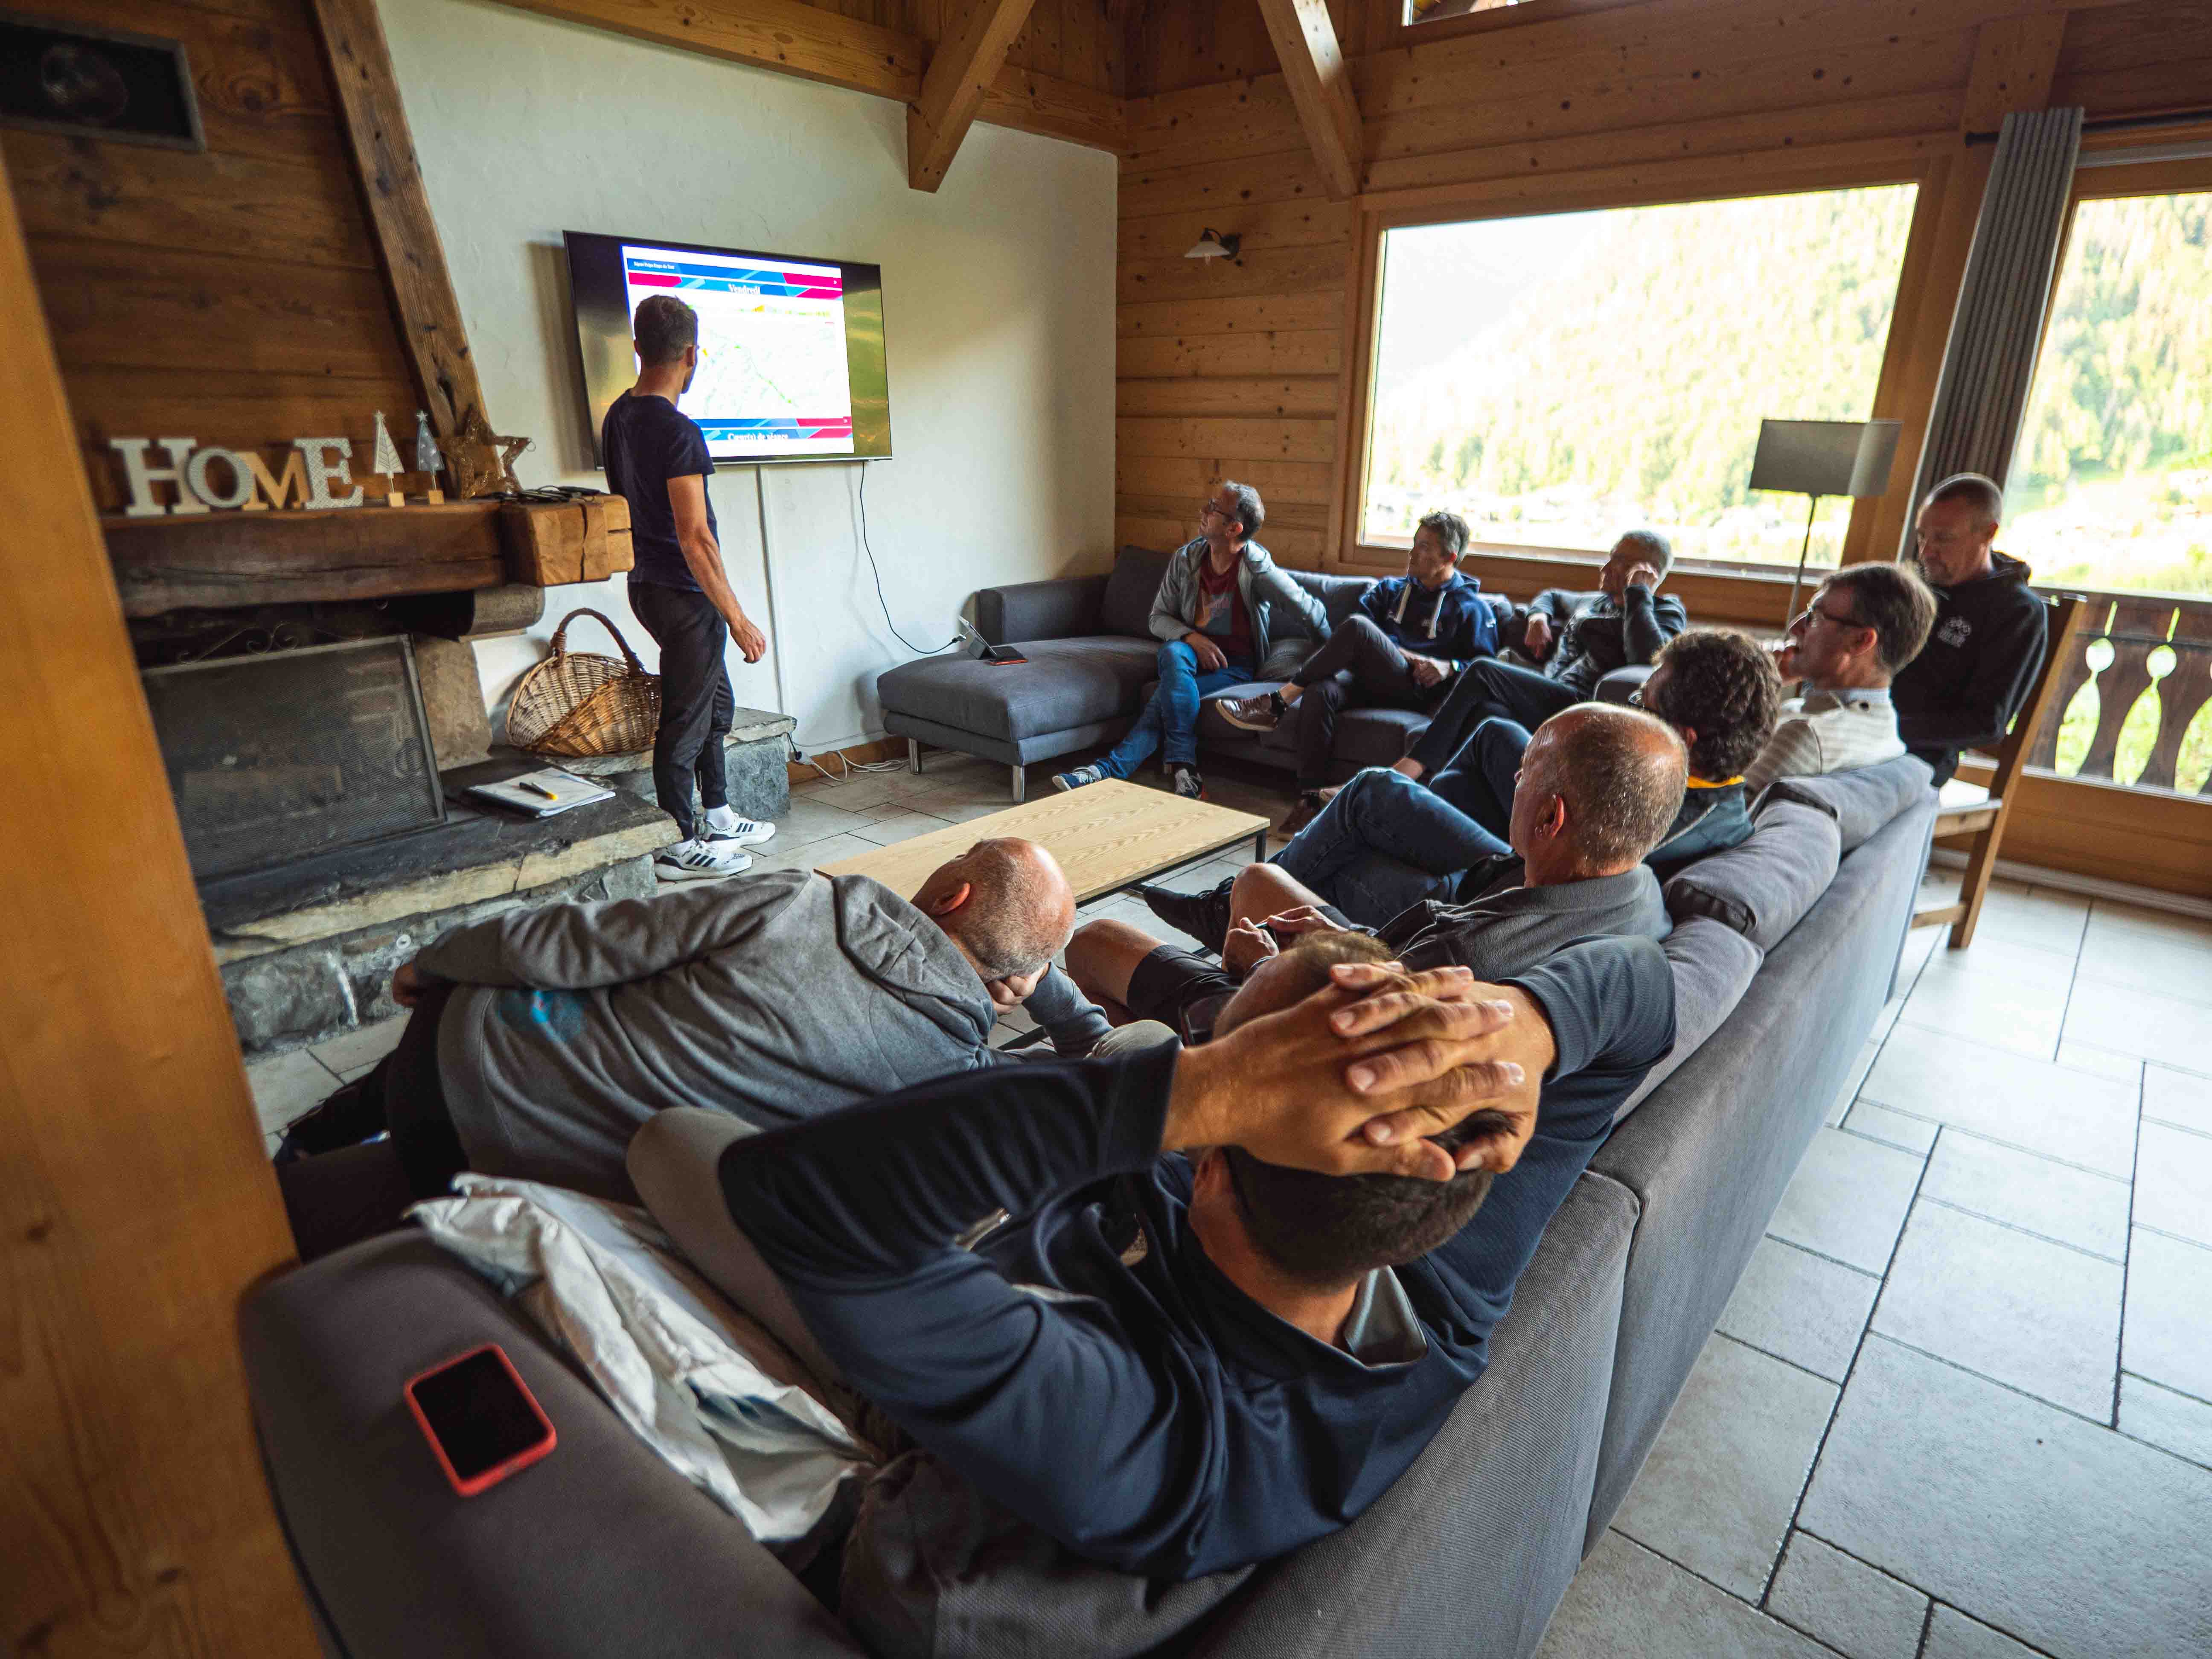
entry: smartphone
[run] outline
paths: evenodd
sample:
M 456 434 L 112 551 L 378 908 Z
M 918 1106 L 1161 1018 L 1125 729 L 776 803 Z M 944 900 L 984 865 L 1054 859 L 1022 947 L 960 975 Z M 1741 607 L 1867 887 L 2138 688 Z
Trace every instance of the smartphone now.
M 471 1498 L 548 1455 L 557 1443 L 555 1428 L 501 1349 L 495 1344 L 486 1344 L 420 1373 L 404 1386 L 407 1402 L 448 1480 L 460 1496 Z

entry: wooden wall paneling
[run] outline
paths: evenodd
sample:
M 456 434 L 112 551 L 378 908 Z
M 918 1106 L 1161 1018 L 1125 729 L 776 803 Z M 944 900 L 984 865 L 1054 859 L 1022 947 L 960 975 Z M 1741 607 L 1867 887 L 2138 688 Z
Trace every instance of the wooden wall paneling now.
M 1121 417 L 1117 420 L 1117 453 L 1134 457 L 1186 458 L 1200 457 L 1249 458 L 1290 461 L 1328 462 L 1336 458 L 1336 437 L 1334 421 L 1237 417 L 1189 416 L 1186 417 Z
M 1958 130 L 1964 101 L 1962 89 L 1951 88 L 1837 105 L 1802 105 L 1619 131 L 1575 135 L 1370 161 L 1366 192 L 1370 198 L 1389 198 L 1401 191 L 1511 181 L 1528 187 L 1546 179 L 1666 166 L 1686 181 L 1724 169 L 1734 157 L 1768 155 L 1929 135 L 1948 135 Z
M 1031 10 L 1031 0 L 968 0 L 932 56 L 917 100 L 908 107 L 907 127 L 908 168 L 910 188 L 934 192 L 981 107 L 986 91 L 1005 64 L 1008 49 Z
M 1125 338 L 1162 338 L 1169 337 L 1333 330 L 1340 325 L 1340 295 L 1334 288 L 1325 290 L 1160 301 L 1122 301 L 1116 311 L 1117 333 Z
M 161 247 L 236 258 L 246 249 L 256 261 L 313 264 L 374 270 L 377 259 L 357 202 L 338 168 L 221 153 L 199 153 L 119 143 L 90 143 L 44 133 L 9 131 L 4 143 L 26 234 L 34 241 L 62 237 Z
M 1212 415 L 1335 418 L 1338 407 L 1338 377 L 1333 374 L 1280 379 L 1212 378 L 1184 380 L 1124 379 L 1117 385 L 1117 414 L 1130 416 L 1159 416 Z
M 0 1246 L 7 1284 L 7 1362 L 0 1366 L 0 1627 L 11 1652 L 307 1657 L 319 1651 L 260 1470 L 233 1322 L 240 1291 L 292 1255 L 102 544 L 3 162 L 0 166 L 0 398 L 12 414 L 0 466 L 15 539 L 38 556 L 0 559 L 0 693 L 21 725 L 0 811 L 9 927 L 0 946 Z
M 1202 161 L 1186 167 L 1124 167 L 1119 187 L 1116 214 L 1123 222 L 1180 212 L 1199 213 L 1207 218 L 1255 207 L 1325 198 L 1327 189 L 1310 155 L 1294 156 L 1278 154 L 1232 163 Z
M 1217 165 L 1237 159 L 1293 154 L 1311 156 L 1286 84 L 1279 75 L 1128 100 L 1125 111 L 1127 131 L 1121 155 L 1127 166 L 1176 167 L 1200 160 Z
M 1194 300 L 1341 289 L 1348 277 L 1349 252 L 1347 242 L 1243 251 L 1233 258 L 1193 260 L 1180 257 L 1125 261 L 1117 267 L 1117 294 L 1123 302 Z
M 1309 143 L 1333 199 L 1347 199 L 1358 190 L 1366 152 L 1360 111 L 1352 86 L 1349 69 L 1324 0 L 1258 0 L 1259 9 Z
M 1342 244 L 1351 234 L 1353 210 L 1346 204 L 1306 198 L 1283 202 L 1224 207 L 1220 212 L 1202 209 L 1120 219 L 1118 255 L 1125 262 L 1182 258 L 1204 228 L 1211 227 L 1242 236 L 1240 256 L 1267 249 Z
M 1285 331 L 1172 337 L 1125 337 L 1117 343 L 1117 374 L 1121 380 L 1158 379 L 1181 383 L 1252 375 L 1328 376 L 1333 384 L 1342 363 L 1342 334 L 1334 330 Z
M 1233 476 L 1259 489 L 1271 513 L 1285 503 L 1327 507 L 1334 486 L 1334 467 L 1327 463 L 1270 460 L 1247 453 L 1222 456 L 1147 456 L 1118 452 L 1115 471 L 1118 499 L 1151 498 L 1186 501 L 1192 519 L 1210 485 L 1223 476 L 1220 466 L 1233 459 Z
M 416 157 L 374 0 L 310 0 L 320 29 L 342 116 L 357 166 L 370 226 L 388 285 L 394 320 L 420 396 L 459 486 L 465 468 L 496 481 L 501 472 L 493 445 L 463 433 L 492 427 Z

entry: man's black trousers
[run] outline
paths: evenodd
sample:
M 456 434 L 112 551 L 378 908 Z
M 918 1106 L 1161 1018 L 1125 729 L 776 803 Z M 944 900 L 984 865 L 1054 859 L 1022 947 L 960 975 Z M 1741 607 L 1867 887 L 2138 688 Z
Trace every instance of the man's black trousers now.
M 635 580 L 628 587 L 632 611 L 660 649 L 661 708 L 654 747 L 653 774 L 658 805 L 673 818 L 687 840 L 695 834 L 693 787 L 696 780 L 700 811 L 727 805 L 724 741 L 733 723 L 734 699 L 726 666 L 726 623 L 703 593 Z
M 1451 682 L 1446 680 L 1425 689 L 1413 682 L 1406 653 L 1369 617 L 1360 613 L 1334 629 L 1330 638 L 1291 678 L 1292 683 L 1307 688 L 1297 703 L 1297 787 L 1303 791 L 1318 790 L 1328 783 L 1334 732 L 1340 711 L 1348 703 L 1426 710 L 1443 697 Z
M 1444 769 L 1483 720 L 1504 717 L 1532 732 L 1553 714 L 1587 699 L 1570 688 L 1540 673 L 1492 658 L 1469 663 L 1409 753 L 1421 765 L 1425 778 Z

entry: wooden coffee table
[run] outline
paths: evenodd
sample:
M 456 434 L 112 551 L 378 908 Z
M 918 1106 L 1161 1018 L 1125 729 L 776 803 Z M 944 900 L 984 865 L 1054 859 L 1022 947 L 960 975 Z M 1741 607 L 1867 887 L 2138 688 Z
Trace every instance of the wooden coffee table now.
M 1109 780 L 1028 803 L 888 846 L 876 852 L 818 866 L 823 875 L 866 874 L 903 896 L 911 897 L 931 872 L 982 839 L 1012 837 L 1031 840 L 1048 848 L 1060 864 L 1079 903 L 1124 889 L 1160 872 L 1250 840 L 1256 857 L 1265 857 L 1269 820 L 1124 781 Z

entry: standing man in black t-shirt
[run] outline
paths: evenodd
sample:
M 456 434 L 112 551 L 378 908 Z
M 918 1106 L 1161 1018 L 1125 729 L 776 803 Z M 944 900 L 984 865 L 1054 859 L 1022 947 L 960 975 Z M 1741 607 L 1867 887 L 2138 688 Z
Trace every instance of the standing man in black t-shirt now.
M 676 822 L 684 838 L 655 855 L 655 872 L 664 879 L 711 878 L 742 872 L 751 862 L 743 848 L 770 840 L 774 826 L 735 816 L 727 801 L 723 740 L 732 726 L 735 702 L 725 665 L 725 638 L 733 639 L 748 663 L 757 663 L 766 650 L 766 639 L 741 609 L 725 574 L 706 477 L 715 470 L 699 426 L 678 410 L 676 401 L 691 383 L 699 359 L 696 313 L 673 295 L 653 295 L 639 304 L 633 323 L 640 378 L 608 409 L 601 444 L 608 485 L 629 502 L 635 564 L 628 583 L 630 608 L 659 647 L 662 702 L 653 764 L 657 800 Z

